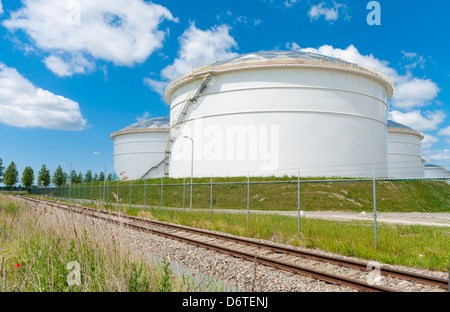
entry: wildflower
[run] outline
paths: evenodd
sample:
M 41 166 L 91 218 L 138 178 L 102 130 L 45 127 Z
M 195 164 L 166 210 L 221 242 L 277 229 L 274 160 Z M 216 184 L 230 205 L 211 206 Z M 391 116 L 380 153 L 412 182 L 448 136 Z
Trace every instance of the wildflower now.
M 20 267 L 20 264 L 15 264 L 17 265 L 13 268 L 17 268 L 16 269 Z
M 195 274 L 192 274 L 192 276 L 195 276 Z

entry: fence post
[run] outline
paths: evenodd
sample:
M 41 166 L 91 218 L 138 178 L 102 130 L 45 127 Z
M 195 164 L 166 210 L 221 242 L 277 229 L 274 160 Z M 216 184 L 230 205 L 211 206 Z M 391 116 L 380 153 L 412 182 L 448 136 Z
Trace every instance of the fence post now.
M 211 192 L 210 197 L 210 220 L 212 223 L 212 216 L 213 210 L 212 212 L 213 206 L 213 188 L 212 179 L 212 175 L 211 173 L 210 188 Z
M 146 180 L 144 180 L 144 213 L 146 209 Z
M 117 180 L 117 199 L 118 203 L 116 204 L 118 204 L 120 200 L 119 189 L 119 180 Z
M 376 198 L 376 187 L 375 168 L 375 163 L 373 166 L 373 201 L 374 227 L 374 238 L 375 248 L 377 248 L 377 217 Z
M 247 187 L 247 227 L 249 227 L 249 213 L 250 201 L 249 197 L 250 199 L 250 188 L 249 177 L 249 173 L 248 171 Z
M 130 200 L 129 205 L 131 209 L 132 197 L 132 182 L 130 178 Z
M 185 215 L 185 176 L 183 179 L 183 219 Z
M 301 215 L 300 208 L 300 184 L 299 171 L 298 169 L 297 179 L 297 183 L 298 199 L 297 197 L 298 201 L 298 237 L 300 240 L 300 219 Z
M 163 208 L 163 176 L 161 179 L 161 211 Z
M 86 199 L 86 184 L 87 184 L 85 181 L 84 186 L 84 194 L 83 198 Z
M 91 180 L 91 204 L 93 204 L 93 183 Z

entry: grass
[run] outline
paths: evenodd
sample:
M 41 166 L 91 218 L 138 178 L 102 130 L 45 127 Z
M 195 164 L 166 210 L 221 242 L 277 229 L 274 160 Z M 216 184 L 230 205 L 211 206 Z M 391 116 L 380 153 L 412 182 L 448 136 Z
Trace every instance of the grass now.
M 130 292 L 187 291 L 191 290 L 202 291 L 201 287 L 184 276 L 180 277 L 174 276 L 166 259 L 156 266 L 148 264 L 142 253 L 138 254 L 130 251 L 122 242 L 107 234 L 108 229 L 83 219 L 75 222 L 72 217 L 56 215 L 50 211 L 46 213 L 39 213 L 24 207 L 22 203 L 8 196 L 0 194 L 0 292 L 104 292 L 117 291 Z
M 376 181 L 377 211 L 382 212 L 450 212 L 450 185 L 444 181 L 432 180 L 413 180 L 409 181 Z M 301 184 L 301 206 L 303 211 L 347 211 L 356 212 L 369 211 L 373 209 L 373 186 L 372 181 L 324 182 L 315 182 L 304 180 Z M 296 177 L 266 178 L 251 178 L 250 181 L 290 181 L 290 183 L 264 184 L 250 184 L 250 208 L 257 210 L 297 210 L 297 188 Z M 124 204 L 147 206 L 161 206 L 161 179 L 150 179 L 145 181 L 139 180 L 130 182 L 108 182 L 105 193 L 109 202 L 114 202 L 113 193 L 117 194 Z M 239 182 L 244 184 L 231 184 L 213 185 L 213 195 L 212 204 L 215 209 L 247 209 L 247 177 L 239 178 L 214 178 L 213 183 L 226 182 Z M 183 190 L 183 179 L 173 179 L 165 178 L 163 192 L 163 207 L 183 207 L 183 194 L 185 194 L 185 205 L 189 207 L 190 199 L 190 188 L 188 184 Z M 193 208 L 209 208 L 211 204 L 211 190 L 209 178 L 196 178 L 193 183 L 205 183 L 201 185 L 193 185 Z M 104 190 L 103 182 L 90 185 L 74 185 L 70 197 L 82 199 L 102 199 Z M 67 187 L 59 190 L 49 190 L 50 193 L 62 197 L 69 197 L 69 191 Z

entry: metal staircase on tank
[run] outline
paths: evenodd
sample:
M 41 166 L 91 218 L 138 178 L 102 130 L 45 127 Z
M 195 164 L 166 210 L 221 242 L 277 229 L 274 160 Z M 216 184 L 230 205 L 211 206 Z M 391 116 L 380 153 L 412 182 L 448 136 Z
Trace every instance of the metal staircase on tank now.
M 204 90 L 214 81 L 214 77 L 212 73 L 210 73 L 204 77 L 191 92 L 189 92 L 184 102 L 185 102 L 181 109 L 179 111 L 176 118 L 172 123 L 170 127 L 164 155 L 163 160 L 159 163 L 151 167 L 142 177 L 142 179 L 146 177 L 151 171 L 156 169 L 160 167 L 160 165 L 164 164 L 164 175 L 167 176 L 169 175 L 169 169 L 168 171 L 170 161 L 171 149 L 176 138 L 179 134 L 181 132 L 182 124 L 186 119 L 189 114 L 191 113 L 193 105 L 198 99 Z

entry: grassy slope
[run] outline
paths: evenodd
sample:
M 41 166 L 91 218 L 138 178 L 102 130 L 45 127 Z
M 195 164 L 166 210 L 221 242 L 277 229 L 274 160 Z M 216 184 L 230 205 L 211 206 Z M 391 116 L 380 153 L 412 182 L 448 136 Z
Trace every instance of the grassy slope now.
M 450 185 L 443 181 L 380 181 L 376 182 L 377 196 L 377 211 L 382 212 L 450 212 Z M 318 183 L 308 182 L 301 183 L 301 209 L 305 211 L 371 211 L 373 207 L 373 185 L 371 181 L 358 181 L 345 183 L 329 182 Z M 297 185 L 296 180 L 291 178 L 292 183 L 274 184 L 250 184 L 250 209 L 273 210 L 297 210 Z M 213 185 L 213 208 L 240 209 L 247 209 L 247 183 L 234 185 Z M 210 208 L 210 179 L 194 179 L 194 183 L 206 183 L 206 185 L 193 185 L 193 208 Z M 173 186 L 165 185 L 163 193 L 163 206 L 168 207 L 183 207 L 183 185 Z M 107 195 L 110 201 L 115 202 L 113 193 L 118 194 L 124 204 L 130 204 L 130 182 L 110 182 L 107 186 Z M 161 179 L 151 179 L 145 181 L 147 185 L 145 204 L 151 206 L 161 206 Z M 72 197 L 79 198 L 94 199 L 103 197 L 103 183 L 94 183 L 92 194 L 90 185 L 73 186 Z M 133 186 L 131 200 L 132 205 L 144 205 L 144 181 L 131 181 Z M 247 177 L 240 178 L 214 178 L 213 182 L 246 182 Z M 271 177 L 267 178 L 252 178 L 251 181 L 287 181 L 289 177 L 279 178 Z M 183 179 L 164 179 L 164 184 L 183 184 Z M 189 206 L 190 186 L 186 185 L 185 192 L 186 196 L 185 203 Z M 59 194 L 69 196 L 67 187 L 64 194 Z

